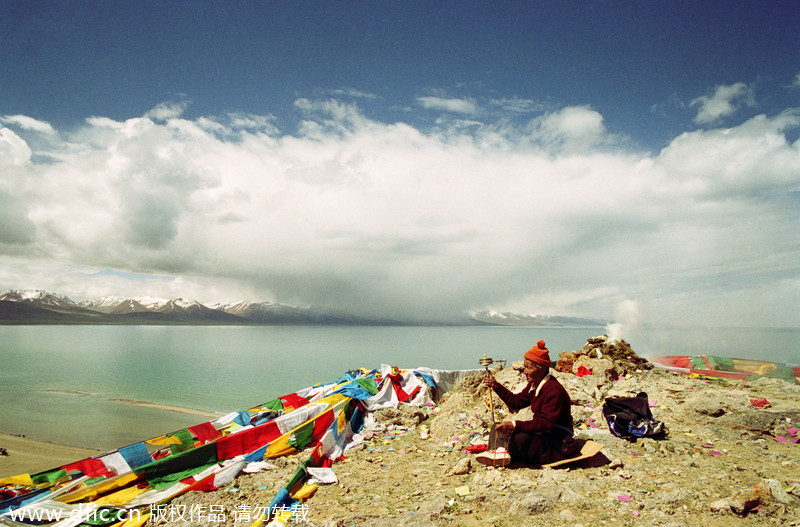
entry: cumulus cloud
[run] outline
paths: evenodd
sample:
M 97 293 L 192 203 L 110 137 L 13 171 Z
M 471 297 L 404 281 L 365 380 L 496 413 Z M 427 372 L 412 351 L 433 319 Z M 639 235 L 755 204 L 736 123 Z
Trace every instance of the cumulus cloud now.
M 474 101 L 469 99 L 455 98 L 446 98 L 434 96 L 423 96 L 416 99 L 417 103 L 424 108 L 455 113 L 472 115 L 477 113 L 478 109 L 478 104 Z
M 32 152 L 27 143 L 12 130 L 4 127 L 0 129 L 0 166 L 20 165 L 29 162 Z
M 787 140 L 786 132 L 800 127 L 800 109 L 791 109 L 773 117 L 759 115 L 734 128 L 695 131 L 682 134 L 660 153 L 658 164 L 670 177 L 671 185 L 693 189 L 695 199 L 708 199 L 712 197 L 771 195 L 789 191 L 800 175 L 800 166 L 792 166 L 790 160 L 795 159 L 799 148 Z
M 37 287 L 23 279 L 33 275 L 60 292 L 91 294 L 108 287 L 113 295 L 141 288 L 137 294 L 190 297 L 202 300 L 241 298 L 321 306 L 406 320 L 448 320 L 470 310 L 511 308 L 520 312 L 612 317 L 612 311 L 632 298 L 642 323 L 652 318 L 723 323 L 750 318 L 796 325 L 798 221 L 800 177 L 800 147 L 786 138 L 800 126 L 798 110 L 756 117 L 731 128 L 702 130 L 679 135 L 657 155 L 625 151 L 608 132 L 598 111 L 582 105 L 544 114 L 521 126 L 478 121 L 426 130 L 403 123 L 384 123 L 368 118 L 357 105 L 334 100 L 298 99 L 294 105 L 303 120 L 295 133 L 279 132 L 270 116 L 237 115 L 186 119 L 181 111 L 162 108 L 124 121 L 93 116 L 77 129 L 59 132 L 58 154 L 46 163 L 37 161 L 36 148 L 6 128 L 0 130 L 0 161 L 8 168 L 0 182 L 0 260 L 26 263 L 6 266 L 0 276 L 8 287 Z M 768 304 L 758 300 L 773 285 Z M 55 276 L 64 276 L 63 287 L 57 287 Z
M 698 112 L 693 121 L 698 124 L 710 124 L 735 113 L 742 104 L 751 107 L 755 106 L 755 100 L 753 90 L 745 84 L 740 82 L 730 85 L 723 85 L 717 86 L 711 95 L 701 96 L 692 100 L 689 105 L 698 108 Z

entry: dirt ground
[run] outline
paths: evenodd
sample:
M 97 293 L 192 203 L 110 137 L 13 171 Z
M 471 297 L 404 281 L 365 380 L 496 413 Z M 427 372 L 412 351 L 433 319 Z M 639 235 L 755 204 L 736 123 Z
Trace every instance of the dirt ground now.
M 601 363 L 594 363 L 596 374 L 580 377 L 568 372 L 554 373 L 572 396 L 576 435 L 604 444 L 603 451 L 592 459 L 557 468 L 542 469 L 528 466 L 488 467 L 475 463 L 475 455 L 464 452 L 469 443 L 486 442 L 491 420 L 487 393 L 477 373 L 463 380 L 435 406 L 380 410 L 363 434 L 363 440 L 332 467 L 339 482 L 320 486 L 289 524 L 335 527 L 364 526 L 522 526 L 659 525 L 663 526 L 800 525 L 800 443 L 793 443 L 800 425 L 800 387 L 767 377 L 754 381 L 716 381 L 697 379 L 640 364 L 615 379 Z M 239 476 L 230 486 L 215 492 L 186 494 L 172 503 L 187 510 L 221 512 L 213 519 L 217 524 L 251 525 L 258 507 L 266 507 L 309 454 L 305 453 L 267 461 L 275 467 L 259 473 Z M 633 442 L 611 435 L 600 412 L 605 396 L 632 396 L 642 391 L 648 394 L 654 417 L 667 425 L 669 433 L 661 439 L 639 439 Z M 520 362 L 501 370 L 495 368 L 496 379 L 514 390 L 524 386 Z M 180 524 L 209 525 L 208 518 L 188 518 L 188 511 Z M 497 420 L 507 417 L 500 399 L 493 399 Z M 165 525 L 171 521 L 163 519 L 149 523 Z
M 23 473 L 34 473 L 39 471 L 52 469 L 54 466 L 58 466 L 102 453 L 97 450 L 67 446 L 43 441 L 37 441 L 14 435 L 0 433 L 0 477 L 11 476 Z

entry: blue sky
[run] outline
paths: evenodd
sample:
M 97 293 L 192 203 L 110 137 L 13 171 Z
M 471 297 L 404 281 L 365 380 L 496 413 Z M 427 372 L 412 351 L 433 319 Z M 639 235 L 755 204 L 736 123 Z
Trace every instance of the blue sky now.
M 189 297 L 201 300 L 250 299 L 332 307 L 405 319 L 445 320 L 468 310 L 491 309 L 613 318 L 624 312 L 631 322 L 800 325 L 798 261 L 800 82 L 800 5 L 792 2 L 14 2 L 0 2 L 0 220 L 0 288 L 42 287 L 80 298 L 109 294 Z
M 437 117 L 437 112 L 419 112 L 417 98 L 431 96 L 473 99 L 484 106 L 487 101 L 515 98 L 530 102 L 532 109 L 553 109 L 573 105 L 590 105 L 601 113 L 611 131 L 626 134 L 642 148 L 660 148 L 689 125 L 695 112 L 688 102 L 718 86 L 744 82 L 762 93 L 750 114 L 784 109 L 797 95 L 779 88 L 791 84 L 800 55 L 796 40 L 800 8 L 791 2 L 184 2 L 4 2 L 2 102 L 3 113 L 20 113 L 68 127 L 94 114 L 120 120 L 141 115 L 163 101 L 190 101 L 184 115 L 188 118 L 234 112 L 275 115 L 282 130 L 291 134 L 298 117 L 292 106 L 296 98 L 361 93 L 370 97 L 361 101 L 366 115 L 385 122 L 400 120 L 424 127 Z

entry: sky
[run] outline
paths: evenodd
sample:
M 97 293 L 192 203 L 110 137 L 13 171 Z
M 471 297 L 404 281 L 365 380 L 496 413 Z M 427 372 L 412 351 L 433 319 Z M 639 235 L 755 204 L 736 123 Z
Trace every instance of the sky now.
M 796 2 L 606 2 L 254 1 L 253 2 L 0 1 L 0 289 L 46 289 L 80 301 L 110 295 L 185 298 L 201 301 L 270 301 L 415 322 L 446 322 L 482 310 L 603 318 L 632 324 L 800 327 L 800 5 Z

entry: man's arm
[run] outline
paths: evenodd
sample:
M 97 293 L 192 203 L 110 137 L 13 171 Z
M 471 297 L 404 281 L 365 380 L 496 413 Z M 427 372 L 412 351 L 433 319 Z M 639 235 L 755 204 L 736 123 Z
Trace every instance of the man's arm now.
M 549 383 L 542 387 L 539 397 L 542 403 L 538 412 L 535 412 L 532 419 L 527 421 L 517 421 L 515 430 L 528 433 L 542 433 L 549 432 L 557 421 L 565 404 L 570 405 L 569 399 L 564 399 L 563 394 L 555 385 L 548 386 Z
M 529 393 L 530 387 L 530 383 L 518 393 L 514 393 L 498 382 L 489 374 L 491 378 L 490 385 L 495 392 L 512 411 L 515 412 L 530 405 L 530 398 Z

